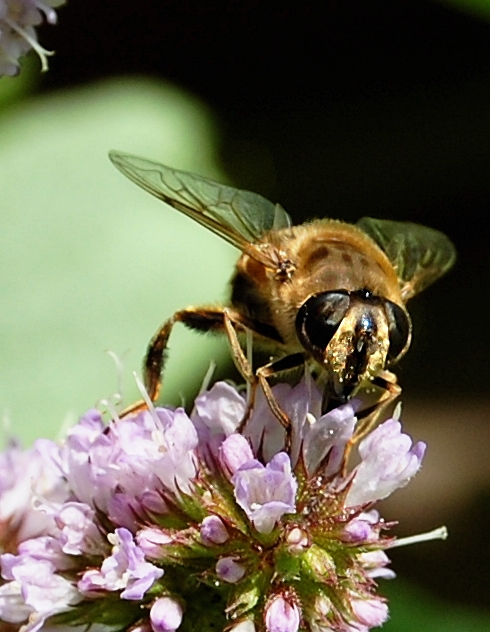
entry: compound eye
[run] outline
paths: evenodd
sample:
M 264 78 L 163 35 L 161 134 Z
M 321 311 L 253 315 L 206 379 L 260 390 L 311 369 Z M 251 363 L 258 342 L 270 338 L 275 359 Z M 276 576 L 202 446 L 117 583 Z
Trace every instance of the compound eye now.
M 406 311 L 391 301 L 385 300 L 385 306 L 388 319 L 389 335 L 389 341 L 388 360 L 391 362 L 396 362 L 402 354 L 409 342 L 411 337 L 411 321 Z
M 303 304 L 298 313 L 296 320 L 296 328 L 298 336 L 302 344 L 308 349 L 316 348 L 323 352 L 326 348 L 331 340 L 344 317 L 350 305 L 350 299 L 348 291 L 338 291 L 326 292 L 312 296 Z

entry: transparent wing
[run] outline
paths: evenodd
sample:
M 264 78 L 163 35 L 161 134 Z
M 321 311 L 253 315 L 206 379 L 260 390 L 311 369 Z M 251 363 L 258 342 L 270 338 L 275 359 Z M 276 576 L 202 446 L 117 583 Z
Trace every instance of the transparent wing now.
M 413 223 L 382 220 L 366 217 L 359 220 L 357 224 L 361 229 L 374 239 L 386 254 L 393 265 L 400 281 L 402 297 L 406 300 L 424 289 L 449 270 L 456 260 L 456 251 L 451 241 L 442 233 L 434 229 Z
M 221 184 L 202 176 L 178 170 L 141 158 L 115 151 L 110 151 L 109 156 L 114 165 L 131 180 L 161 200 L 192 218 L 243 251 L 251 252 L 249 245 L 259 240 L 268 230 L 285 228 L 291 225 L 290 217 L 280 205 L 275 205 L 260 195 Z

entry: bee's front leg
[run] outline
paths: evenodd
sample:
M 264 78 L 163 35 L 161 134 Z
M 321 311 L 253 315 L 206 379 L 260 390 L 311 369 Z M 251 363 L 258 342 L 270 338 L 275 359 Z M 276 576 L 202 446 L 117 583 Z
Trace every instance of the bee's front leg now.
M 384 370 L 372 380 L 372 386 L 381 391 L 375 402 L 363 409 L 357 414 L 358 422 L 356 430 L 352 439 L 352 443 L 357 443 L 373 429 L 378 423 L 381 417 L 394 401 L 401 393 L 402 389 L 397 382 L 397 378 L 395 374 L 387 370 Z
M 352 448 L 362 440 L 378 423 L 381 416 L 400 394 L 402 389 L 397 383 L 396 375 L 388 370 L 384 370 L 372 380 L 372 383 L 377 389 L 381 390 L 381 394 L 376 397 L 375 402 L 361 409 L 357 414 L 358 422 L 354 433 L 347 445 L 345 450 L 342 469 L 345 471 Z

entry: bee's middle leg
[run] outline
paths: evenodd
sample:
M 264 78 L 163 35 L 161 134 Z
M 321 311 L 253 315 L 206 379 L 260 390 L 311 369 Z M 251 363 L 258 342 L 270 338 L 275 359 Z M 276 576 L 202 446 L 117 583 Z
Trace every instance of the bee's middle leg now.
M 237 335 L 237 327 L 247 328 L 247 324 L 236 318 L 231 310 L 224 309 L 224 324 L 227 336 L 232 350 L 232 354 L 236 367 L 246 381 L 252 385 L 246 413 L 240 427 L 240 431 L 245 426 L 254 404 L 257 386 L 260 384 L 271 411 L 285 429 L 288 443 L 290 441 L 291 421 L 287 414 L 282 410 L 273 393 L 268 379 L 278 373 L 301 366 L 304 362 L 304 355 L 300 353 L 292 354 L 263 366 L 254 371 L 243 350 Z M 250 323 L 253 332 L 260 333 L 257 323 Z
M 289 433 L 291 429 L 291 421 L 288 416 L 279 405 L 272 391 L 268 378 L 272 377 L 282 372 L 294 369 L 304 364 L 305 358 L 303 353 L 295 353 L 271 362 L 257 369 L 256 374 L 258 381 L 261 386 L 267 401 L 273 413 Z

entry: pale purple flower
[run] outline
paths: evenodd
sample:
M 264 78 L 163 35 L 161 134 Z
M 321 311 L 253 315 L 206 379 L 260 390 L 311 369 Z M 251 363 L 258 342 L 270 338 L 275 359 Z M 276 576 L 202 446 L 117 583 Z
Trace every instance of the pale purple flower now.
M 284 598 L 280 595 L 276 597 L 267 605 L 265 613 L 265 623 L 267 632 L 298 632 L 300 621 L 300 612 L 297 605 L 292 601 Z
M 2 559 L 2 574 L 5 579 L 10 581 L 0 587 L 0 610 L 1 618 L 7 621 L 19 623 L 29 617 L 29 623 L 25 629 L 29 632 L 33 632 L 43 626 L 46 618 L 68 610 L 79 602 L 81 597 L 72 582 L 57 573 L 57 568 L 50 561 L 43 559 L 35 559 L 26 555 L 19 555 L 15 560 L 13 555 L 6 564 Z M 18 618 L 13 612 L 18 607 Z
M 133 500 L 123 518 L 125 526 L 134 521 L 135 511 L 145 513 L 145 501 L 148 497 L 148 493 L 160 488 L 162 484 L 171 491 L 189 491 L 192 480 L 196 473 L 195 449 L 198 443 L 197 433 L 191 421 L 181 408 L 174 411 L 159 409 L 152 414 L 145 412 L 134 418 L 129 418 L 111 423 L 108 429 L 104 427 L 101 419 L 92 415 L 84 417 L 78 425 L 70 431 L 61 454 L 61 469 L 77 498 L 94 508 L 109 513 L 121 514 L 121 503 L 117 503 L 116 494 L 125 494 Z
M 312 381 L 303 380 L 293 388 L 288 384 L 279 384 L 274 387 L 274 392 L 282 407 L 292 421 L 292 444 L 290 452 L 291 464 L 295 466 L 300 456 L 304 459 L 308 474 L 312 475 L 323 462 L 325 466 L 324 473 L 327 477 L 336 474 L 340 467 L 346 445 L 353 433 L 356 422 L 355 416 L 356 402 L 350 402 L 324 415 L 320 415 L 322 396 L 320 391 Z M 198 398 L 199 406 L 195 406 L 199 413 L 199 419 L 205 419 L 207 427 L 217 429 L 219 437 L 229 437 L 221 445 L 219 452 L 232 473 L 239 467 L 237 460 L 248 460 L 253 457 L 240 454 L 240 448 L 250 456 L 251 450 L 256 454 L 260 453 L 265 462 L 269 461 L 285 447 L 286 435 L 284 428 L 273 414 L 261 390 L 257 393 L 255 405 L 249 420 L 242 435 L 233 434 L 234 430 L 239 426 L 246 408 L 244 400 L 234 391 L 233 405 L 228 406 L 226 400 L 231 387 L 227 385 L 215 385 L 208 393 L 204 393 Z M 219 421 L 219 410 L 224 410 L 225 425 Z M 247 445 L 242 439 L 247 438 Z
M 102 549 L 102 537 L 100 532 L 94 523 L 95 511 L 84 503 L 72 502 L 67 502 L 62 505 L 56 516 L 56 522 L 60 530 L 59 541 L 63 552 L 70 555 L 92 554 L 100 554 Z
M 156 600 L 152 606 L 150 612 L 150 621 L 153 632 L 173 632 L 179 628 L 183 617 L 183 611 L 181 605 L 175 600 L 168 597 L 163 597 Z
M 160 493 L 157 490 L 160 484 L 157 478 L 153 482 L 155 489 L 144 490 L 139 493 L 116 490 L 108 502 L 107 512 L 110 518 L 113 523 L 125 527 L 131 531 L 136 532 L 141 524 L 146 521 L 146 516 L 156 514 L 158 515 L 167 513 L 168 509 L 166 504 Z
M 346 445 L 351 438 L 357 421 L 353 404 L 350 402 L 316 419 L 312 416 L 308 416 L 308 426 L 303 428 L 303 444 L 302 453 L 309 476 L 316 472 L 322 463 L 327 462 L 323 472 L 325 476 L 333 476 L 339 471 L 344 455 Z
M 202 423 L 209 433 L 207 440 L 211 436 L 218 435 L 222 441 L 224 437 L 228 436 L 236 431 L 246 411 L 246 403 L 243 397 L 230 385 L 224 382 L 217 382 L 210 390 L 203 393 L 198 396 L 195 401 L 195 413 L 191 416 L 197 428 Z
M 53 517 L 48 511 L 40 511 L 41 506 L 54 504 L 65 501 L 68 494 L 68 485 L 48 455 L 44 453 L 41 442 L 36 443 L 35 447 L 24 451 L 16 444 L 12 442 L 5 452 L 0 453 L 0 547 L 9 548 L 9 540 L 17 542 L 49 532 L 55 527 Z
M 79 595 L 71 582 L 65 579 L 59 574 L 55 573 L 51 563 L 44 561 L 32 561 L 32 563 L 27 564 L 16 567 L 13 572 L 13 578 L 22 585 L 26 604 L 32 606 L 36 612 L 43 614 L 62 610 L 79 601 Z
M 7 579 L 14 579 L 13 570 L 15 567 L 24 565 L 28 561 L 47 561 L 58 571 L 64 571 L 74 567 L 73 559 L 66 555 L 62 549 L 62 545 L 58 538 L 54 536 L 41 536 L 39 537 L 30 539 L 20 543 L 17 550 L 17 554 L 6 553 L 1 556 L 2 576 Z
M 0 0 L 0 75 L 16 75 L 19 71 L 19 58 L 34 48 L 41 60 L 43 71 L 47 69 L 47 56 L 54 54 L 42 48 L 38 42 L 35 28 L 45 21 L 51 24 L 57 24 L 57 15 L 53 8 L 60 6 L 65 3 L 65 0 Z
M 132 535 L 127 529 L 119 528 L 111 539 L 114 543 L 112 555 L 105 559 L 99 571 L 94 569 L 86 572 L 78 583 L 79 590 L 83 593 L 103 590 L 110 591 L 121 591 L 121 599 L 140 600 L 146 591 L 151 587 L 155 580 L 161 577 L 164 571 L 145 560 L 143 551 L 135 543 Z
M 427 446 L 422 442 L 418 442 L 412 448 L 412 441 L 408 435 L 402 433 L 400 423 L 392 419 L 383 423 L 370 433 L 359 445 L 359 453 L 362 461 L 356 468 L 353 483 L 347 495 L 346 504 L 350 506 L 355 506 L 386 498 L 395 490 L 406 485 L 419 469 Z
M 247 461 L 236 471 L 232 479 L 235 489 L 235 495 L 237 502 L 244 510 L 259 532 L 266 534 L 271 532 L 276 522 L 285 514 L 295 512 L 295 499 L 297 488 L 297 482 L 291 470 L 291 465 L 289 457 L 286 453 L 280 452 L 265 466 L 260 462 L 256 460 Z

